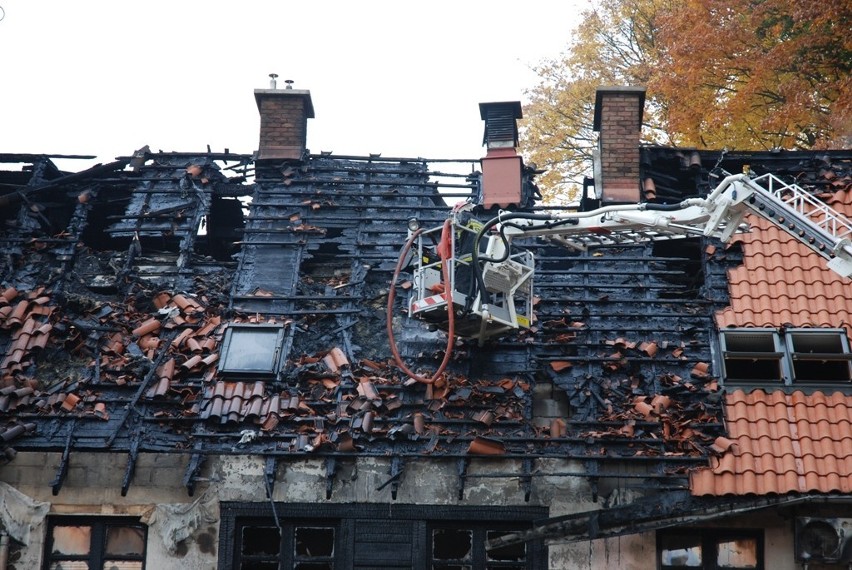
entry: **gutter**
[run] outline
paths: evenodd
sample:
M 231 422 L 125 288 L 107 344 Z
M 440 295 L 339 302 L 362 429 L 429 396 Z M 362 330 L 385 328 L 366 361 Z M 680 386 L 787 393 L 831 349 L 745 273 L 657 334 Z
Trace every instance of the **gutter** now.
M 620 507 L 576 513 L 539 521 L 535 527 L 526 531 L 508 534 L 487 543 L 487 550 L 535 540 L 554 539 L 570 542 L 614 537 L 726 518 L 772 507 L 787 507 L 813 503 L 852 504 L 852 494 L 810 494 L 771 498 L 731 498 L 720 502 L 719 498 L 701 499 L 677 494 L 672 498 L 660 497 Z

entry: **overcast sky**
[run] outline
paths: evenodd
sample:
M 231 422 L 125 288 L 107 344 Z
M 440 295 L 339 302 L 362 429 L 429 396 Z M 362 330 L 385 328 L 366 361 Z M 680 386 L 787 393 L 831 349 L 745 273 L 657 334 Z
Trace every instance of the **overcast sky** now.
M 538 81 L 531 67 L 564 51 L 587 1 L 518 0 L 346 1 L 291 1 L 147 0 L 143 2 L 79 0 L 0 0 L 4 14 L 0 29 L 0 152 L 95 154 L 98 160 L 78 164 L 73 170 L 129 154 L 147 144 L 152 150 L 201 151 L 207 149 L 251 154 L 257 147 L 259 120 L 252 90 L 269 86 L 268 73 L 279 73 L 279 87 L 290 78 L 297 89 L 310 89 L 316 116 L 308 122 L 308 147 L 312 152 L 438 158 L 478 158 L 484 154 L 479 102 L 525 100 L 525 91 Z

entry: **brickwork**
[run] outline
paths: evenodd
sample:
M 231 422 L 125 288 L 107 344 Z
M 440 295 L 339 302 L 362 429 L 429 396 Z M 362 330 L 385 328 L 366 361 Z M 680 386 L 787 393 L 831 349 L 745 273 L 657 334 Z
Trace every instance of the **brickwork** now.
M 255 94 L 260 117 L 259 159 L 300 159 L 306 147 L 307 119 L 313 117 L 313 110 L 309 92 L 298 90 L 257 90 Z
M 641 127 L 642 107 L 644 100 L 644 91 L 636 90 L 598 90 L 596 115 L 600 116 L 598 122 L 602 184 L 602 201 L 607 202 L 638 202 L 640 198 L 640 166 L 639 143 Z

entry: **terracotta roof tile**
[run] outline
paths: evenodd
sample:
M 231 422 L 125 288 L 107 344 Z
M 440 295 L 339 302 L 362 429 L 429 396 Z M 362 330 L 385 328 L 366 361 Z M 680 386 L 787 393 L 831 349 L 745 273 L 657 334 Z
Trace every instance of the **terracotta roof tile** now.
M 729 440 L 735 441 L 724 453 L 712 459 L 710 468 L 702 468 L 691 472 L 690 487 L 693 495 L 755 495 L 816 492 L 852 492 L 852 397 L 838 392 L 828 395 L 818 392 L 814 394 L 754 391 L 749 393 L 737 389 L 726 397 L 726 411 L 728 416 Z M 728 444 L 723 439 L 716 444 Z
M 818 326 L 837 327 L 842 323 L 849 328 L 852 321 L 852 296 L 848 295 L 849 280 L 842 278 L 827 268 L 822 258 L 775 225 L 751 214 L 746 220 L 756 231 L 738 235 L 737 240 L 743 244 L 743 264 L 728 271 L 731 306 L 715 314 L 719 328 L 734 326 L 778 326 L 782 324 L 797 326 Z M 852 192 L 840 191 L 831 195 L 832 207 L 848 217 L 852 217 Z

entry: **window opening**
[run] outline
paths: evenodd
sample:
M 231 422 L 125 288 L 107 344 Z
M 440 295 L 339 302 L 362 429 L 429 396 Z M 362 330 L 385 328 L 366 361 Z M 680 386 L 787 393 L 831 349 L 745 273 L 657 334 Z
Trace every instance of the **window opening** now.
M 739 539 L 723 541 L 717 544 L 717 563 L 719 568 L 757 568 L 757 540 L 754 538 L 746 538 L 744 539 Z
M 783 361 L 784 353 L 777 334 L 774 330 L 760 329 L 747 329 L 749 330 L 721 331 L 721 339 L 725 378 L 734 381 L 752 381 L 763 382 L 783 380 Z
M 51 570 L 144 570 L 147 528 L 134 520 L 102 518 L 76 518 L 58 518 L 50 521 L 49 526 L 44 568 Z
M 526 560 L 526 543 L 519 543 L 512 545 L 486 551 L 487 559 L 491 561 L 503 561 L 520 562 Z M 495 540 L 511 533 L 507 531 L 487 531 L 486 536 L 488 542 Z
M 852 361 L 846 329 L 793 328 L 783 330 L 742 328 L 719 331 L 725 382 L 761 383 L 774 382 L 789 385 L 796 383 L 818 383 L 839 384 L 852 382 Z
M 461 529 L 435 529 L 433 532 L 433 552 L 434 568 L 456 568 L 458 564 L 462 564 L 471 560 L 472 538 L 472 531 Z
M 303 570 L 333 570 L 335 531 L 334 527 L 295 527 L 295 550 L 294 554 L 295 568 Z
M 850 373 L 850 361 L 852 357 L 844 329 L 833 330 L 793 329 L 786 332 L 787 345 L 792 361 L 793 377 L 795 381 L 808 382 L 836 382 L 849 381 L 852 377 Z
M 243 527 L 242 532 L 242 555 L 247 556 L 278 556 L 280 552 L 280 542 L 281 538 L 277 527 L 261 527 Z
M 522 570 L 528 568 L 527 545 L 522 543 L 486 551 L 487 542 L 515 531 L 516 530 L 494 530 L 477 526 L 465 528 L 432 528 L 432 552 L 431 569 L 436 570 L 469 570 L 480 569 L 491 570 L 501 569 Z
M 657 533 L 658 568 L 665 570 L 697 569 L 708 570 L 724 569 L 729 570 L 763 570 L 763 531 L 747 529 L 738 530 L 724 529 L 683 529 L 675 531 L 662 531 Z
M 250 520 L 238 525 L 239 548 L 233 567 L 242 570 L 267 570 L 283 568 L 290 568 L 300 570 L 335 570 L 335 555 L 336 527 L 330 524 L 312 524 L 308 525 L 282 521 L 280 533 L 278 527 L 269 525 L 268 521 Z

